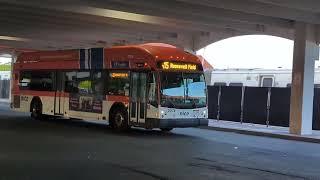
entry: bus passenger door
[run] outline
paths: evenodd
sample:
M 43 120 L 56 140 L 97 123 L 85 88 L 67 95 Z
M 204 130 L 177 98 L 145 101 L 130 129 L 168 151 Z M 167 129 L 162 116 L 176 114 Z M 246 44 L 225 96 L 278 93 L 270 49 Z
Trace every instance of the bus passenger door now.
M 55 110 L 54 114 L 57 115 L 63 115 L 64 113 L 64 73 L 62 72 L 56 72 L 56 85 L 55 100 L 54 102 L 55 106 L 54 110 Z
M 132 72 L 131 75 L 131 80 L 130 107 L 130 121 L 134 123 L 145 123 L 146 109 L 146 94 L 147 78 L 147 74 L 142 72 Z

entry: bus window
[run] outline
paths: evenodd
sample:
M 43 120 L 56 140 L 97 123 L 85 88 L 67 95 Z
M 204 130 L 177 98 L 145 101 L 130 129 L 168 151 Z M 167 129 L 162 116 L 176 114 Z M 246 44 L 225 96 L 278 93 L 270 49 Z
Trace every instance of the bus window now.
M 158 106 L 157 98 L 158 96 L 157 85 L 156 76 L 155 72 L 151 72 L 153 73 L 149 73 L 148 78 L 148 102 L 152 105 L 156 107 Z
M 192 73 L 170 72 L 162 72 L 161 78 L 161 106 L 165 107 L 174 108 L 185 109 L 200 108 L 206 106 L 206 89 L 204 77 L 203 73 Z
M 242 87 L 243 85 L 243 83 L 229 83 L 229 86 L 235 86 Z
M 90 72 L 86 71 L 82 72 L 77 72 L 76 75 L 76 83 L 77 85 L 78 93 L 83 94 L 91 94 L 92 92 L 92 81 L 90 77 Z
M 54 76 L 54 72 L 42 71 L 28 71 L 26 72 L 22 72 L 20 75 L 20 84 L 19 82 L 20 89 L 28 90 L 47 91 L 53 91 L 54 89 L 54 82 L 53 84 Z
M 215 81 L 214 86 L 225 86 L 228 85 L 224 82 L 216 82 Z
M 93 71 L 92 74 L 92 81 L 93 85 L 92 88 L 94 89 L 92 89 L 95 95 L 99 96 L 103 95 L 104 89 L 104 85 L 103 76 L 101 71 Z
M 74 71 L 70 72 L 66 72 L 65 75 L 65 90 L 66 92 L 70 92 L 77 93 L 78 91 L 76 83 L 76 72 Z
M 262 80 L 262 87 L 273 87 L 273 78 L 271 77 L 263 77 Z
M 125 96 L 129 96 L 129 85 L 130 83 L 129 78 L 129 74 L 126 70 L 126 72 L 121 72 L 117 71 L 117 72 L 110 71 L 108 74 L 107 87 L 106 87 L 108 96 L 109 95 L 116 95 Z

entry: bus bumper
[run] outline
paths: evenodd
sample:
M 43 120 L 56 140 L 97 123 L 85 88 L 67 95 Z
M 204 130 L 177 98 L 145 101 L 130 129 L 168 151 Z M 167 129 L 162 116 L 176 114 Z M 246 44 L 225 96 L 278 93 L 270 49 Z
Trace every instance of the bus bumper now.
M 189 127 L 208 126 L 208 119 L 202 118 L 197 118 L 191 119 L 187 118 L 189 119 L 147 119 L 146 121 L 147 127 L 150 126 L 153 128 L 178 128 Z

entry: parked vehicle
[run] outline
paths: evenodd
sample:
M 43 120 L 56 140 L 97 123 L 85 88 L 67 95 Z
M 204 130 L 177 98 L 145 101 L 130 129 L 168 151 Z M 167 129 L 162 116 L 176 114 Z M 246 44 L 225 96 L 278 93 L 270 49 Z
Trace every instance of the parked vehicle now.
M 243 86 L 264 87 L 291 87 L 291 79 L 292 73 L 291 69 L 216 69 L 206 73 L 211 74 L 211 80 L 207 82 L 208 85 L 219 86 Z M 315 87 L 320 87 L 320 69 L 316 68 L 315 71 L 315 77 L 314 79 Z

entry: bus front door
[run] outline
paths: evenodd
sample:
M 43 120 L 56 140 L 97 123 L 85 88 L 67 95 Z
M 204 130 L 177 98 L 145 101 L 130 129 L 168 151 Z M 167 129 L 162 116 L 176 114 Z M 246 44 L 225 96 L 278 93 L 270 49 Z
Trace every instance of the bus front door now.
M 145 122 L 146 108 L 146 94 L 147 78 L 147 74 L 142 72 L 132 72 L 131 75 L 131 80 L 130 105 L 130 121 L 134 124 L 144 124 Z
M 64 95 L 63 91 L 64 87 L 64 74 L 61 72 L 57 72 L 56 75 L 56 80 L 55 78 L 56 83 L 56 87 L 54 107 L 55 107 L 54 110 L 55 111 L 54 114 L 57 115 L 63 115 L 64 113 Z

